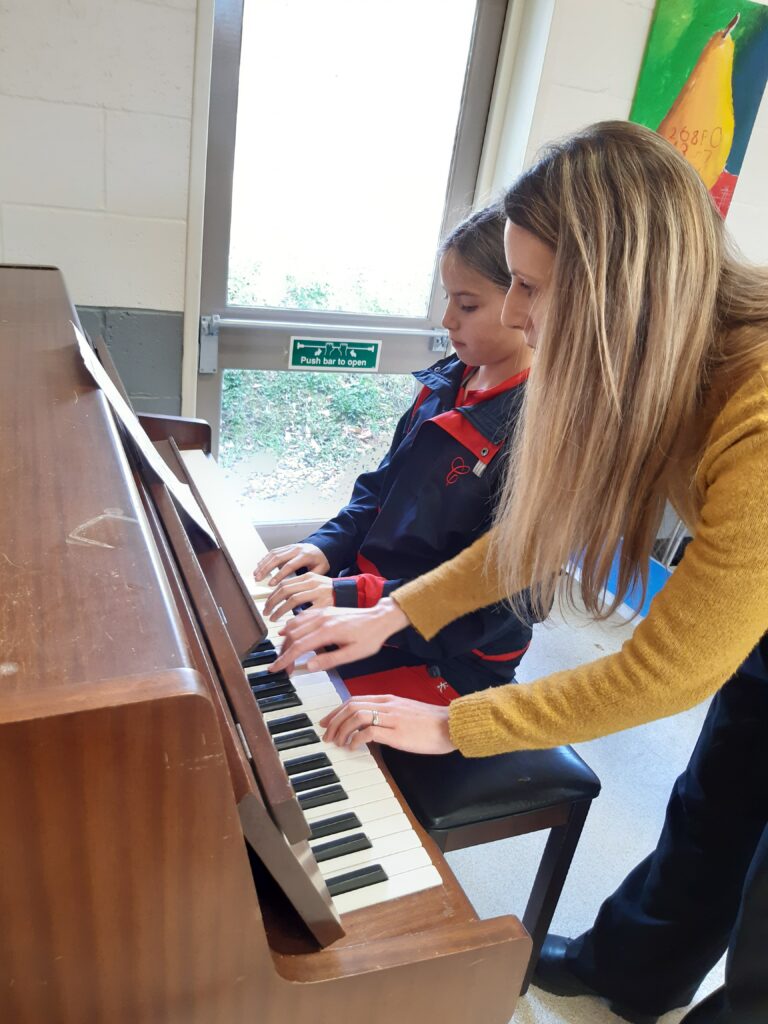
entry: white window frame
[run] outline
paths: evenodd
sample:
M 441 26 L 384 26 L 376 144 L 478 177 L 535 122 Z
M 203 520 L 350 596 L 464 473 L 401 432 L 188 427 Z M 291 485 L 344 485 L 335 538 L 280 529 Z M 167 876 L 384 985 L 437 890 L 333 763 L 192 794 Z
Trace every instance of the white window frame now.
M 440 326 L 445 306 L 439 276 L 435 274 L 426 317 L 400 317 L 334 312 L 255 308 L 227 305 L 227 283 L 241 42 L 244 0 L 215 0 L 207 152 L 204 219 L 202 247 L 200 369 L 197 379 L 197 414 L 212 424 L 214 453 L 218 450 L 222 374 L 225 369 L 287 370 L 287 354 L 290 335 L 311 329 L 313 337 L 322 338 L 348 334 L 357 339 L 382 339 L 379 373 L 406 373 L 430 365 L 445 348 L 445 332 Z M 444 208 L 441 237 L 461 219 L 474 200 L 481 157 L 509 0 L 477 0 L 472 36 Z M 435 61 L 435 74 L 440 74 L 439 60 Z

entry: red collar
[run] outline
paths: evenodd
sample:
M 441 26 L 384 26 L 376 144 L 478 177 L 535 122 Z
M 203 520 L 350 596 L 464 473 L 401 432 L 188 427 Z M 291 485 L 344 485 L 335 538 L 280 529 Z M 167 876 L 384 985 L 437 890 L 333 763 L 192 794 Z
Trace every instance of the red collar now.
M 457 394 L 457 400 L 456 404 L 465 406 L 477 404 L 495 397 L 506 391 L 511 390 L 526 381 L 530 373 L 530 368 L 523 370 L 490 389 L 464 391 L 463 382 L 475 368 L 467 366 L 462 376 L 462 383 Z

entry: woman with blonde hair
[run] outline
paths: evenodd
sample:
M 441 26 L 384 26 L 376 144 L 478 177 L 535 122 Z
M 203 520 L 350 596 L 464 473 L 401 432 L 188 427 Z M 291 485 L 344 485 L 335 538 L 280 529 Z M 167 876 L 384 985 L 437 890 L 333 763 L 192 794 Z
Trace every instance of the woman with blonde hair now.
M 539 984 L 559 994 L 599 994 L 629 1020 L 648 1021 L 691 1000 L 706 973 L 728 947 L 725 987 L 688 1014 L 685 1023 L 768 1021 L 764 955 L 768 944 L 768 572 L 768 271 L 740 262 L 699 176 L 669 144 L 648 130 L 622 121 L 595 125 L 553 146 L 506 194 L 506 252 L 512 279 L 501 320 L 523 330 L 536 353 L 514 448 L 515 474 L 509 477 L 493 529 L 458 557 L 396 591 L 372 609 L 309 611 L 289 624 L 280 664 L 333 643 L 337 650 L 316 655 L 309 666 L 322 669 L 370 654 L 392 634 L 410 625 L 428 639 L 471 610 L 528 589 L 539 612 L 555 597 L 572 606 L 576 595 L 598 619 L 611 613 L 645 574 L 666 501 L 671 501 L 694 535 L 684 557 L 629 641 L 614 655 L 522 685 L 469 694 L 444 709 L 384 696 L 355 698 L 325 720 L 326 739 L 354 747 L 371 740 L 420 753 L 440 754 L 457 749 L 469 757 L 583 741 L 681 711 L 715 694 L 690 764 L 674 788 L 658 847 L 604 904 L 592 929 L 576 940 L 548 939 L 536 975 Z M 616 550 L 620 569 L 612 601 L 603 597 Z

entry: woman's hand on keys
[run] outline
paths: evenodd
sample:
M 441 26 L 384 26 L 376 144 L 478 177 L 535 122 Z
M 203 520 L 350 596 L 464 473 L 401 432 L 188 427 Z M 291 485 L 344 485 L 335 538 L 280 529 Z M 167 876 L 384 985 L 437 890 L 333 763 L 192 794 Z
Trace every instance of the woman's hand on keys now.
M 308 652 L 320 652 L 313 655 L 306 666 L 310 671 L 320 671 L 370 656 L 378 652 L 389 637 L 409 625 L 408 617 L 391 598 L 383 598 L 375 606 L 368 608 L 341 608 L 331 607 L 307 610 L 290 619 L 279 633 L 285 638 L 279 657 L 273 664 L 273 671 L 291 668 L 299 657 Z M 332 651 L 320 651 L 332 644 L 336 649 Z
M 456 749 L 450 738 L 449 729 L 449 707 L 437 706 L 390 695 L 372 695 L 352 698 L 325 716 L 318 724 L 326 730 L 322 741 L 354 750 L 369 742 L 377 742 L 406 751 L 423 754 L 445 754 Z

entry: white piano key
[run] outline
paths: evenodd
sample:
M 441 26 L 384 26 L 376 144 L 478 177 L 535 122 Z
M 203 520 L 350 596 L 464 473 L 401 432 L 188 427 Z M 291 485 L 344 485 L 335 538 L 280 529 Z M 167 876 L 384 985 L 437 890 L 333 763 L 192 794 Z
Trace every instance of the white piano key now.
M 338 697 L 338 693 L 329 675 L 324 672 L 313 672 L 305 671 L 302 673 L 295 671 L 290 673 L 290 678 L 297 690 L 319 686 L 330 687 Z M 252 675 L 270 671 L 271 663 L 266 664 L 245 669 L 246 676 L 250 678 Z
M 378 903 L 391 900 L 441 885 L 443 881 L 435 866 L 429 865 L 404 874 L 398 874 L 385 881 L 333 897 L 333 902 L 338 912 L 342 915 L 372 906 Z
M 354 860 L 355 855 L 350 855 L 350 863 L 345 867 L 341 867 L 335 871 L 330 868 L 334 861 L 324 862 L 319 865 L 321 873 L 327 881 L 339 875 L 365 867 L 379 865 L 385 872 L 389 878 L 414 872 L 422 868 L 431 866 L 431 861 L 426 851 L 420 845 L 418 848 L 406 850 L 378 857 L 372 857 Z M 362 852 L 370 854 L 372 850 Z
M 335 769 L 341 784 L 347 793 L 351 794 L 360 789 L 386 781 L 374 761 L 374 767 L 367 770 L 345 776 Z M 300 775 L 290 777 L 292 782 L 297 782 L 303 777 Z M 300 795 L 311 792 L 313 790 L 305 790 Z M 322 783 L 317 789 L 330 783 Z
M 369 753 L 368 758 L 360 757 L 351 757 L 335 759 L 331 750 L 328 754 L 331 765 L 342 780 L 360 773 L 366 773 L 379 767 L 374 758 Z
M 382 837 L 404 832 L 411 832 L 415 834 L 410 822 L 404 812 L 400 809 L 399 813 L 388 815 L 367 821 L 364 825 L 343 831 L 322 839 L 312 840 L 312 845 L 338 838 L 346 837 L 363 831 L 369 839 L 374 840 Z
M 338 696 L 332 687 L 314 686 L 309 688 L 296 690 L 297 695 L 302 702 L 302 707 L 306 709 L 328 708 L 332 710 L 338 705 Z
M 278 721 L 282 718 L 294 714 L 306 714 L 314 726 L 318 725 L 320 721 L 328 714 L 333 711 L 335 706 L 321 703 L 317 706 L 305 703 L 302 699 L 302 703 L 289 708 L 279 709 L 263 713 L 263 717 L 268 724 L 274 721 Z M 319 727 L 318 735 L 324 731 L 322 727 Z
M 321 861 L 319 865 L 321 872 L 325 878 L 330 878 L 356 868 L 379 863 L 390 876 L 399 873 L 403 870 L 411 870 L 431 863 L 428 855 L 421 845 L 418 835 L 412 829 L 388 835 L 379 839 L 374 839 L 366 832 L 372 843 L 371 847 L 341 856 Z M 407 853 L 414 854 L 413 858 L 386 864 L 389 858 Z M 343 838 L 334 835 L 332 839 Z
M 357 750 L 325 743 L 321 739 L 317 742 L 289 750 L 280 751 L 278 755 L 281 761 L 285 762 L 299 756 L 307 756 L 321 753 L 325 753 L 333 763 L 340 763 L 355 759 L 371 758 L 369 751 L 365 748 Z M 293 708 L 284 712 L 288 714 L 298 710 Z
M 348 812 L 355 813 L 361 823 L 361 827 L 364 832 L 366 823 L 379 820 L 397 814 L 401 809 L 400 805 L 394 796 L 388 795 L 374 801 L 356 806 L 349 800 L 342 801 L 319 808 L 313 808 L 303 814 L 310 824 Z
M 329 705 L 337 705 L 343 702 L 330 681 L 324 683 L 318 682 L 306 687 L 301 686 L 293 677 L 289 677 L 290 681 L 298 695 L 309 702 L 316 704 L 319 697 L 323 696 Z M 257 685 L 264 677 L 257 670 L 245 673 L 251 685 Z
M 368 786 L 355 791 L 354 799 L 350 798 L 344 799 L 318 807 L 309 808 L 303 812 L 305 817 L 310 823 L 322 818 L 350 811 L 358 813 L 367 804 L 372 804 L 388 798 L 396 803 L 389 785 L 382 778 L 381 782 Z
M 321 737 L 325 730 L 325 728 L 319 724 L 329 713 L 335 710 L 334 706 L 327 707 L 307 708 L 305 712 L 316 728 L 316 730 Z
M 323 683 L 327 683 L 333 686 L 330 676 L 325 671 L 312 671 L 314 672 L 305 671 L 300 680 L 300 683 L 296 684 L 298 688 L 302 688 Z

